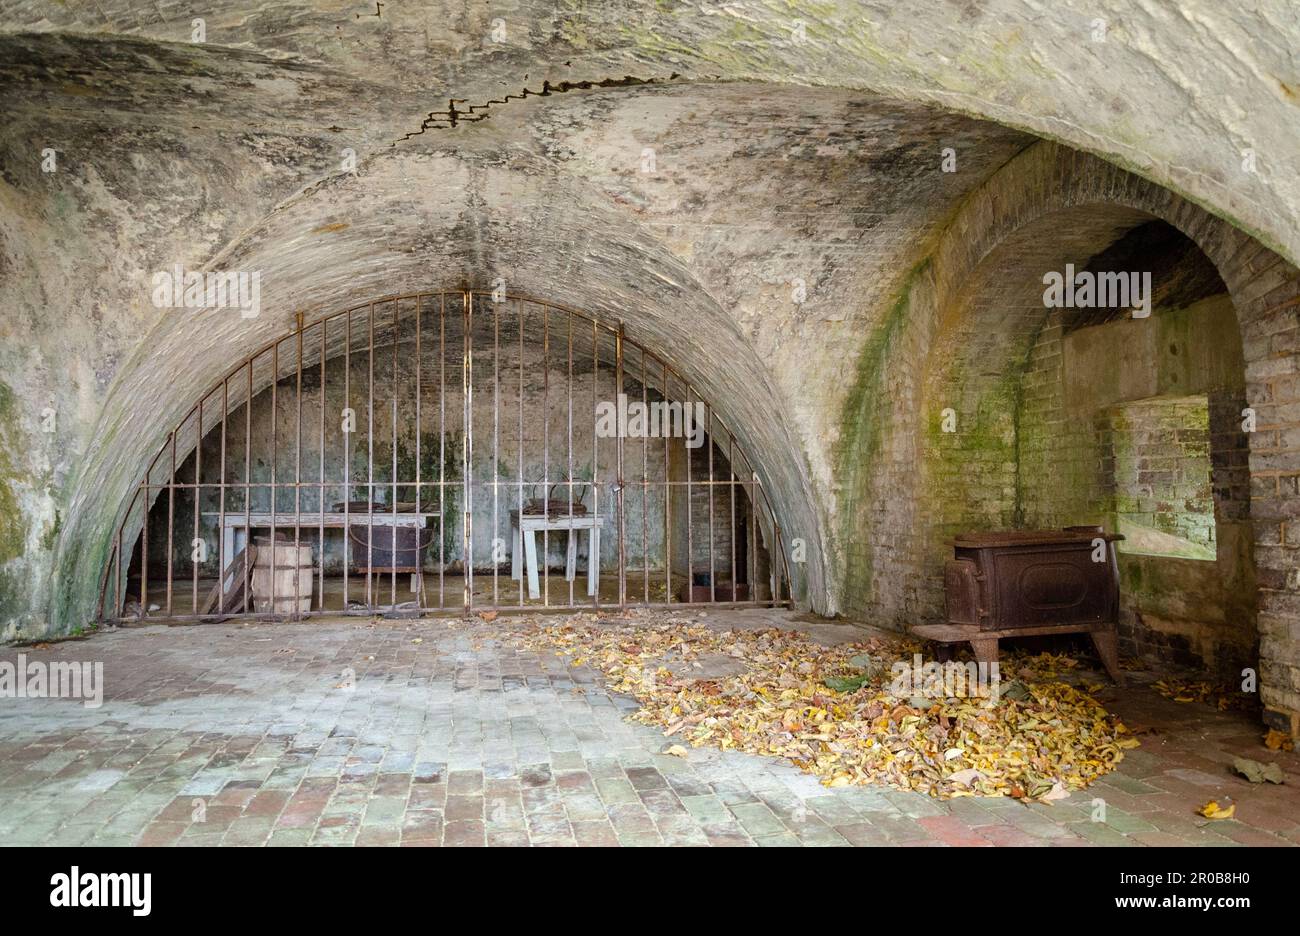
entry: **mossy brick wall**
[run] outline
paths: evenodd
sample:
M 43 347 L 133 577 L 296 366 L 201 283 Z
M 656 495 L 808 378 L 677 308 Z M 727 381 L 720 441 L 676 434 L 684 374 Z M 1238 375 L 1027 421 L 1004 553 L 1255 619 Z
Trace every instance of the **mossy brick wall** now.
M 1003 452 L 1018 447 L 1019 459 L 1003 472 L 1015 494 L 1011 514 L 1030 527 L 1108 521 L 1096 421 L 1076 414 L 1058 391 L 1065 373 L 1064 342 L 1078 340 L 1042 309 L 1040 275 L 1070 260 L 1079 265 L 1107 245 L 1105 225 L 1120 233 L 1152 217 L 1168 221 L 1200 246 L 1228 286 L 1228 301 L 1243 363 L 1239 385 L 1208 394 L 1220 588 L 1215 599 L 1230 627 L 1198 629 L 1223 641 L 1182 641 L 1189 661 L 1249 659 L 1250 622 L 1257 620 L 1262 695 L 1268 718 L 1295 731 L 1300 702 L 1300 499 L 1296 499 L 1300 472 L 1300 372 L 1297 349 L 1300 276 L 1295 267 L 1235 229 L 1191 204 L 1101 162 L 1043 144 L 1017 157 L 970 198 L 933 248 L 925 278 L 905 296 L 905 316 L 884 342 L 873 336 L 866 347 L 883 352 L 867 383 L 879 397 L 896 396 L 899 406 L 859 401 L 845 414 L 862 461 L 851 469 L 857 488 L 840 496 L 855 509 L 844 518 L 861 526 L 860 552 L 846 564 L 845 599 L 853 612 L 889 624 L 933 620 L 946 520 L 953 515 L 1002 520 L 1009 500 L 987 472 L 964 475 L 960 469 L 981 446 L 952 444 L 936 434 L 938 411 L 948 405 L 979 427 L 982 402 L 1006 394 L 1006 374 L 1020 372 L 1017 445 L 995 440 L 986 464 L 997 465 Z M 1133 344 L 1134 355 L 1179 357 L 1179 364 L 1161 360 L 1157 372 L 1180 379 L 1207 368 L 1220 376 L 1232 357 L 1231 344 L 1216 339 L 1197 359 L 1184 342 L 1188 309 L 1167 310 L 1148 350 Z M 1024 254 L 1024 232 L 1041 241 L 1047 231 L 1074 230 L 1091 216 L 1101 222 L 1090 250 L 1087 236 L 1074 242 L 1077 252 L 1045 267 L 1039 254 L 1024 264 L 998 248 L 1009 243 Z M 1040 325 L 1027 352 L 984 341 L 950 342 L 944 337 L 962 332 L 961 319 L 983 314 L 985 328 L 1004 336 L 1024 333 L 1011 325 L 1015 308 L 1026 311 L 1037 304 Z M 1028 282 L 1014 309 L 995 288 L 1000 276 Z M 978 504 L 948 508 L 948 488 L 986 494 Z M 1166 599 L 1186 584 L 1175 576 L 1159 583 L 1148 575 L 1141 580 Z M 1253 408 L 1259 429 L 1248 436 L 1239 431 L 1242 408 Z M 1146 627 L 1152 645 L 1178 643 L 1178 636 Z M 951 377 L 963 370 L 983 382 L 987 395 Z M 921 393 L 916 382 L 883 374 L 926 372 Z M 911 555 L 888 551 L 893 543 L 913 546 Z M 1195 589 L 1187 592 L 1189 608 L 1203 598 Z M 972 281 L 996 272 L 990 288 Z M 1128 591 L 1145 588 L 1129 576 Z M 923 416 L 917 420 L 917 400 L 924 397 Z M 1184 610 L 1169 617 L 1195 618 Z
M 1115 514 L 1121 530 L 1127 525 L 1148 529 L 1184 542 L 1148 544 L 1151 550 L 1177 556 L 1181 550 L 1190 558 L 1214 557 L 1215 529 L 1210 456 L 1209 402 L 1203 397 L 1141 401 L 1120 406 L 1110 412 L 1102 425 L 1103 472 L 1113 480 Z M 1120 544 L 1120 551 L 1141 552 L 1147 544 L 1126 541 Z

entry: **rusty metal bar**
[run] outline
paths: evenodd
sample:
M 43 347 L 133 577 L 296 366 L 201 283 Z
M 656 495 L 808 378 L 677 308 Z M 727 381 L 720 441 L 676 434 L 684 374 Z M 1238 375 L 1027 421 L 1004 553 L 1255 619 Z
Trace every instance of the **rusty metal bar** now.
M 706 406 L 706 410 L 708 414 L 708 430 L 705 435 L 704 443 L 707 447 L 707 461 L 709 477 L 708 499 L 708 516 L 709 538 L 708 548 L 709 566 L 710 600 L 716 603 L 716 574 L 714 557 L 715 539 L 715 519 L 714 515 L 715 505 L 714 445 L 713 440 L 712 410 Z
M 352 553 L 350 506 L 352 498 L 351 466 L 352 450 L 352 437 L 355 426 L 355 412 L 351 407 L 350 385 L 351 367 L 352 309 L 348 311 L 345 321 L 344 390 L 343 436 L 344 448 L 344 489 L 343 493 L 344 515 L 343 546 L 343 610 L 347 611 L 350 603 L 349 586 L 349 578 Z
M 543 375 L 543 517 L 544 523 L 549 522 L 550 490 L 549 469 L 549 427 L 550 423 L 549 400 L 549 307 L 542 304 L 543 336 L 542 371 Z M 544 526 L 543 531 L 541 556 L 538 561 L 542 577 L 543 607 L 549 607 L 549 530 Z
M 685 454 L 686 474 L 686 519 L 687 555 L 687 590 L 688 600 L 693 600 L 695 583 L 694 574 L 693 497 L 693 460 L 692 453 L 683 435 L 683 450 Z M 692 386 L 687 381 L 682 408 L 682 426 L 684 431 L 686 416 L 686 408 L 690 406 Z M 667 426 L 664 431 L 667 435 Z
M 650 600 L 648 534 L 649 492 L 648 462 L 649 439 L 648 431 L 643 433 L 641 440 L 642 458 L 642 503 L 641 508 L 642 530 L 642 541 L 641 556 L 643 579 L 643 602 L 648 604 Z M 644 415 L 648 413 L 648 401 L 646 355 L 645 349 L 640 346 L 641 394 Z
M 738 590 L 736 546 L 736 480 L 734 456 L 734 438 L 728 429 L 728 452 L 727 457 L 729 472 L 730 524 L 728 541 L 730 553 L 730 581 L 732 600 L 736 600 Z
M 367 459 L 367 524 L 366 603 L 369 610 L 373 613 L 375 607 L 374 602 L 373 544 L 374 534 L 374 403 L 374 303 L 370 303 L 368 311 L 368 341 L 367 356 L 368 368 L 367 391 L 367 434 L 368 438 Z
M 320 403 L 319 426 L 319 476 L 318 499 L 319 522 L 318 531 L 319 567 L 319 590 L 318 609 L 323 611 L 325 607 L 325 554 L 326 550 L 324 521 L 327 492 L 325 472 L 326 423 L 325 417 L 327 390 L 326 372 L 328 319 L 322 319 L 320 339 Z M 347 531 L 345 527 L 344 535 L 346 540 Z
M 440 298 L 439 385 L 440 433 L 439 488 L 439 608 L 445 608 L 445 577 L 446 559 L 445 555 L 446 525 L 445 494 L 446 480 L 445 476 L 446 454 L 446 412 L 445 401 L 446 391 L 445 368 L 446 334 L 446 302 L 444 293 Z
M 271 428 L 272 432 L 271 455 L 270 516 L 271 520 L 270 535 L 271 547 L 270 551 L 271 561 L 269 565 L 271 590 L 270 609 L 272 614 L 278 613 L 276 584 L 278 560 L 277 529 L 278 487 L 278 425 L 279 421 L 278 400 L 279 356 L 280 343 L 278 340 L 272 344 L 272 358 L 270 387 L 271 393 Z M 252 416 L 252 402 L 250 397 L 248 404 L 248 410 L 250 421 Z M 252 531 L 248 530 L 249 541 L 252 542 Z
M 671 602 L 672 598 L 672 588 L 671 584 L 672 572 L 671 535 L 672 527 L 671 508 L 672 490 L 671 486 L 670 441 L 666 433 L 661 431 L 664 457 L 664 543 L 665 565 L 665 600 Z M 668 368 L 666 361 L 660 360 L 662 377 L 662 399 L 666 405 L 669 399 Z
M 300 614 L 301 600 L 301 565 L 299 557 L 301 545 L 301 528 L 302 444 L 302 373 L 304 316 L 300 310 L 296 315 L 296 380 L 295 405 L 296 411 L 295 426 L 294 539 L 294 568 L 293 617 L 297 618 Z M 273 558 L 276 553 L 273 546 Z
M 620 607 L 626 606 L 626 565 L 625 542 L 626 537 L 624 479 L 624 427 L 617 424 L 616 435 L 616 508 L 618 521 L 618 603 Z M 624 325 L 620 321 L 615 336 L 615 376 L 616 390 L 614 399 L 616 411 L 616 425 L 619 421 L 618 406 L 624 390 Z
M 520 300 L 516 300 L 516 307 L 518 315 L 518 444 L 517 448 L 518 462 L 518 539 L 512 539 L 512 550 L 518 550 L 513 554 L 518 557 L 519 576 L 519 607 L 523 607 L 527 577 L 525 546 L 525 539 L 523 531 L 523 495 L 525 466 L 524 459 L 524 335 L 525 317 L 524 306 Z M 516 564 L 512 560 L 512 572 Z
M 176 473 L 176 432 L 174 429 L 170 437 L 170 481 L 168 487 L 168 520 L 166 566 L 167 572 L 166 595 L 166 615 L 170 617 L 173 611 L 174 545 L 174 534 Z
M 499 322 L 500 302 L 494 297 L 492 306 L 493 320 L 493 449 L 492 472 L 493 516 L 492 568 L 493 572 L 493 607 L 500 605 L 498 577 L 499 571 L 496 552 L 499 535 L 499 481 L 498 474 L 500 437 L 499 432 L 500 401 L 499 384 L 500 345 Z
M 427 521 L 423 514 L 422 439 L 423 428 L 422 421 L 422 320 L 423 315 L 422 296 L 416 296 L 415 330 L 415 360 L 416 364 L 415 383 L 415 515 Z M 417 561 L 419 569 L 417 581 L 417 606 L 421 612 L 425 610 L 426 598 L 424 583 L 425 556 L 421 544 L 422 530 L 416 530 Z
M 568 311 L 566 319 L 567 357 L 566 384 L 566 421 L 567 439 L 566 443 L 567 499 L 568 515 L 571 519 L 574 514 L 573 430 L 573 313 Z M 566 558 L 566 577 L 568 581 L 568 604 L 573 606 L 575 596 L 576 566 L 576 530 L 571 527 L 567 532 L 566 552 L 575 556 L 574 568 L 570 569 Z
M 472 492 L 473 413 L 472 404 L 472 383 L 473 361 L 472 351 L 473 299 L 472 294 L 467 288 L 463 294 L 463 377 L 464 430 L 462 435 L 463 527 L 464 578 L 464 596 L 463 605 L 467 615 L 472 611 L 473 579 Z
M 249 559 L 252 553 L 251 504 L 253 489 L 251 485 L 252 416 L 253 381 L 253 364 L 254 358 L 250 357 L 248 362 L 246 396 L 244 407 L 245 423 L 245 471 L 244 475 L 245 539 L 243 570 L 243 579 L 242 612 L 246 614 L 250 611 L 250 566 Z
M 193 535 L 191 543 L 192 567 L 192 612 L 198 613 L 198 572 L 199 564 L 194 554 L 194 541 L 199 540 L 202 496 L 202 447 L 204 434 L 203 429 L 203 405 L 206 398 L 201 398 L 198 407 L 198 423 L 196 435 L 195 458 L 195 487 Z
M 599 504 L 600 478 L 599 467 L 599 453 L 596 410 L 597 411 L 599 387 L 599 338 L 598 323 L 592 318 L 592 337 L 593 343 L 592 358 L 592 477 L 593 515 L 600 517 Z M 595 542 L 596 533 L 589 533 L 588 544 L 588 562 L 599 568 L 600 558 Z M 589 597 L 590 602 L 595 608 L 600 606 L 599 576 L 597 578 L 595 594 Z
M 397 592 L 396 588 L 397 574 L 397 532 L 396 519 L 398 511 L 398 434 L 397 430 L 399 382 L 398 363 L 399 316 L 400 310 L 399 300 L 393 299 L 393 308 L 391 382 L 392 397 L 391 406 L 391 508 L 392 525 L 390 529 L 390 554 L 392 561 L 390 568 L 390 608 L 395 611 L 397 604 Z M 419 532 L 417 528 L 416 536 L 417 556 L 418 551 Z

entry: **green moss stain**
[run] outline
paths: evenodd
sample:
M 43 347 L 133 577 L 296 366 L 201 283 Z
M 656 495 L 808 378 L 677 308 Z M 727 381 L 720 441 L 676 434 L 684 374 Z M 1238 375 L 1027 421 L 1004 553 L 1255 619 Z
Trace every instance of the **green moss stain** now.
M 859 521 L 859 504 L 882 446 L 885 428 L 879 417 L 878 399 L 883 390 L 887 364 L 892 349 L 906 322 L 912 301 L 912 293 L 920 277 L 928 271 L 930 263 L 928 258 L 909 271 L 893 303 L 866 343 L 858 359 L 857 372 L 842 409 L 841 431 L 833 454 L 838 473 L 847 480 L 840 502 L 838 522 L 842 542 L 855 542 Z M 851 554 L 846 561 L 846 583 L 850 591 L 869 590 L 873 572 L 869 557 Z
M 21 433 L 17 421 L 17 402 L 11 387 L 0 381 L 0 564 L 22 556 L 26 548 L 27 534 L 27 524 L 23 514 L 20 510 L 14 488 L 17 479 L 16 470 L 11 453 L 18 447 Z M 4 592 L 0 592 L 0 604 L 3 604 Z

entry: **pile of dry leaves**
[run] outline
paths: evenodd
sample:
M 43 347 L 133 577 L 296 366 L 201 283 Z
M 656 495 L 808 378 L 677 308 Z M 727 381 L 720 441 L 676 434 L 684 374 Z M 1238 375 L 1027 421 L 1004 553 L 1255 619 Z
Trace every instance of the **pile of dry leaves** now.
M 914 647 L 903 641 L 878 639 L 827 647 L 791 630 L 713 630 L 693 618 L 642 613 L 627 621 L 580 615 L 514 633 L 518 645 L 533 650 L 549 649 L 603 672 L 611 689 L 634 696 L 642 706 L 631 718 L 660 728 L 673 741 L 786 758 L 830 787 L 875 782 L 945 798 L 970 795 L 1057 799 L 1112 770 L 1138 741 L 1090 695 L 1097 687 L 1078 688 L 1052 678 L 1075 665 L 1071 658 L 1046 655 L 1005 661 L 1001 668 L 1002 691 L 1000 699 L 973 697 L 929 698 L 891 692 L 893 663 L 912 660 Z

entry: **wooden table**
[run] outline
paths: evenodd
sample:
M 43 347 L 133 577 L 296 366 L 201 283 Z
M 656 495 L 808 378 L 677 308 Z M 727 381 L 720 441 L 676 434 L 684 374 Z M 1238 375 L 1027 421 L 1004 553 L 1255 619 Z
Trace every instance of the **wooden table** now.
M 278 513 L 274 515 L 274 526 L 277 531 L 291 530 L 309 531 L 323 528 L 345 528 L 351 525 L 382 527 L 412 527 L 421 528 L 427 526 L 427 516 L 416 513 L 394 513 L 390 510 L 376 510 L 373 514 L 363 511 L 349 513 L 333 512 L 308 514 Z M 222 572 L 224 573 L 236 554 L 246 546 L 249 528 L 271 528 L 273 516 L 270 512 L 225 513 L 222 531 Z M 220 523 L 222 515 L 216 512 L 205 512 L 204 516 Z
M 597 594 L 599 579 L 600 532 L 603 518 L 595 515 L 557 515 L 523 514 L 521 523 L 520 511 L 510 511 L 512 532 L 511 539 L 511 578 L 521 580 L 521 551 L 526 565 L 529 598 L 535 599 L 540 596 L 536 536 L 537 531 L 568 531 L 565 580 L 572 581 L 576 575 L 577 531 L 585 530 L 588 534 L 587 593 L 593 596 Z

